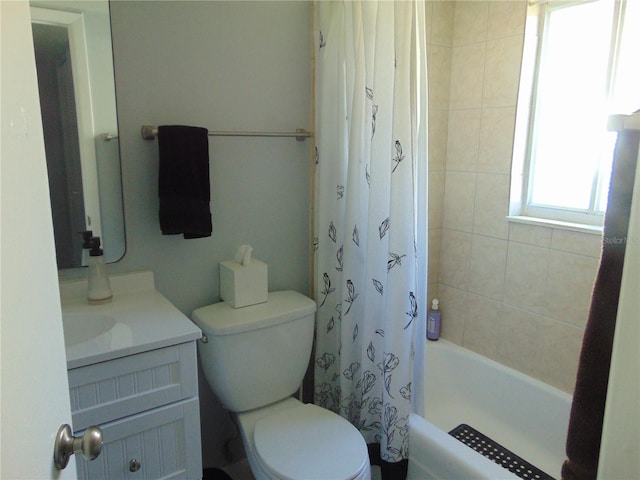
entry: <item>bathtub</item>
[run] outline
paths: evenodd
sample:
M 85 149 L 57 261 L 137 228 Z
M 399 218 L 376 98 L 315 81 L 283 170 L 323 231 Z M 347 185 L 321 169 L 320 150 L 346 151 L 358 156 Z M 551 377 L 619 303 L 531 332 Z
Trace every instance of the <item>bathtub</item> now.
M 462 423 L 469 425 L 554 478 L 560 478 L 560 469 L 565 457 L 565 443 L 571 403 L 571 396 L 546 384 L 440 338 L 438 342 L 428 342 L 427 351 L 426 411 L 424 416 L 412 414 L 410 418 L 408 480 L 440 479 L 446 480 L 491 479 L 518 479 L 512 473 L 476 452 L 447 433 Z

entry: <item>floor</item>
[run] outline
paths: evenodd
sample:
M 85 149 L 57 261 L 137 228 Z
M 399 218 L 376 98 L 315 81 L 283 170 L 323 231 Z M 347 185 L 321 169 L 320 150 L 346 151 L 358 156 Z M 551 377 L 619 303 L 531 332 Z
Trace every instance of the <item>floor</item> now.
M 247 460 L 245 459 L 238 462 L 225 466 L 222 470 L 230 476 L 234 480 L 256 480 L 252 474 Z M 371 480 L 381 480 L 381 475 L 379 467 L 373 466 Z
M 252 474 L 247 460 L 245 459 L 240 461 L 226 466 L 222 469 L 234 480 L 255 480 L 255 478 Z

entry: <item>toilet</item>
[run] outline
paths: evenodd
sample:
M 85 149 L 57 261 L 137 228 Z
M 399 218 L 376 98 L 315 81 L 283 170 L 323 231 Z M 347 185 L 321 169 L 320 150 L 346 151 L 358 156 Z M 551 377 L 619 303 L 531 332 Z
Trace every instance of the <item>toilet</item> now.
M 224 302 L 200 308 L 193 312 L 192 319 L 203 331 L 203 340 L 198 343 L 201 362 L 206 379 L 221 402 L 236 418 L 252 473 L 257 480 L 368 480 L 371 476 L 367 447 L 364 439 L 355 427 L 338 415 L 321 407 L 302 403 L 292 396 L 298 389 L 306 371 L 311 352 L 314 328 L 315 302 L 299 293 L 291 291 L 269 292 L 267 302 L 237 309 Z

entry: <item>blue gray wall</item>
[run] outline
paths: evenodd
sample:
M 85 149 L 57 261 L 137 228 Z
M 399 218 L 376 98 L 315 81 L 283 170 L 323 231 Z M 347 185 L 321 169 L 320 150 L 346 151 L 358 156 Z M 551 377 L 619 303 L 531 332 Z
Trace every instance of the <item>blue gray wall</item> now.
M 311 127 L 311 4 L 307 2 L 259 2 L 119 1 L 111 2 L 117 96 L 126 222 L 127 252 L 123 260 L 109 267 L 110 274 L 148 268 L 155 273 L 156 288 L 188 316 L 193 309 L 219 300 L 218 263 L 233 258 L 239 244 L 251 243 L 255 257 L 269 264 L 269 290 L 292 289 L 309 294 L 310 216 L 310 165 L 312 141 L 298 142 L 292 139 L 235 138 L 210 137 L 211 202 L 214 234 L 209 239 L 185 240 L 180 236 L 162 236 L 159 226 L 157 190 L 158 142 L 141 140 L 140 125 L 188 124 L 215 130 L 282 131 Z M 205 385 L 201 382 L 204 466 L 224 464 L 223 443 L 234 434 L 228 419 Z

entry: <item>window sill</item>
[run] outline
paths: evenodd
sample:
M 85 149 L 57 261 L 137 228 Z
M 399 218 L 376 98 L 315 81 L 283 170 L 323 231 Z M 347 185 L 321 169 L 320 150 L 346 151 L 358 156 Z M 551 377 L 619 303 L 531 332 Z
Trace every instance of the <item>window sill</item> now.
M 603 226 L 588 225 L 566 222 L 534 217 L 520 216 L 507 216 L 506 218 L 508 222 L 518 223 L 530 225 L 540 226 L 583 233 L 588 234 L 601 236 L 603 232 Z

